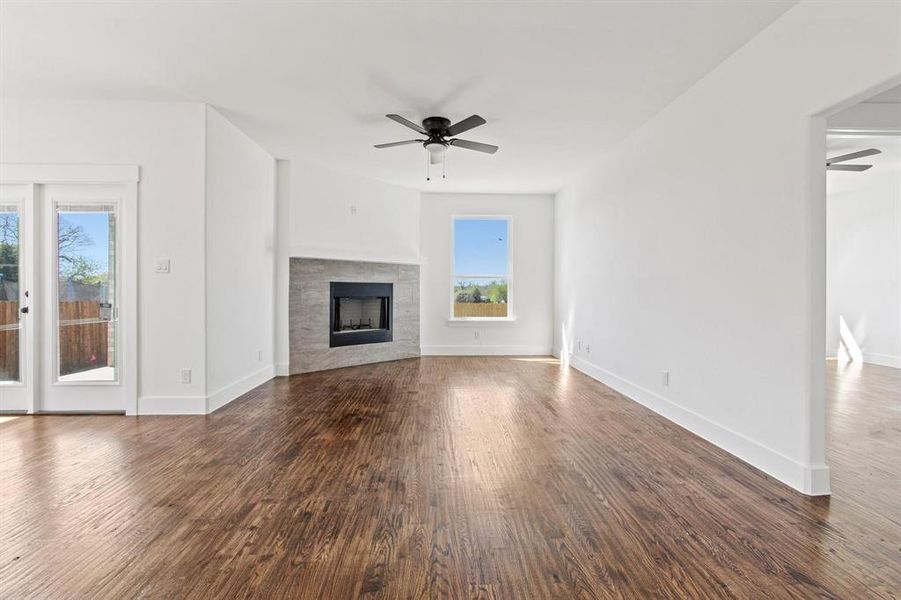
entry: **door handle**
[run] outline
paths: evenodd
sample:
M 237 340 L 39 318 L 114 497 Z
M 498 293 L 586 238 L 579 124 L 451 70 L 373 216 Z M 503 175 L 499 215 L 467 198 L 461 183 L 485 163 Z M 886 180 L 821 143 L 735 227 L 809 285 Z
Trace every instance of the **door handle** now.
M 29 312 L 29 307 L 25 306 L 25 307 L 20 308 L 20 312 L 23 314 L 28 314 Z

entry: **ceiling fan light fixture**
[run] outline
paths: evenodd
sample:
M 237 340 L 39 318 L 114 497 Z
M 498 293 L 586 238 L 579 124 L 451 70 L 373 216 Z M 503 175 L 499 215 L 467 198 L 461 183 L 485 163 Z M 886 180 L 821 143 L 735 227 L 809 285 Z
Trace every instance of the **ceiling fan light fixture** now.
M 447 149 L 447 144 L 435 141 L 429 141 L 424 144 L 425 149 L 433 155 L 441 155 L 445 153 Z

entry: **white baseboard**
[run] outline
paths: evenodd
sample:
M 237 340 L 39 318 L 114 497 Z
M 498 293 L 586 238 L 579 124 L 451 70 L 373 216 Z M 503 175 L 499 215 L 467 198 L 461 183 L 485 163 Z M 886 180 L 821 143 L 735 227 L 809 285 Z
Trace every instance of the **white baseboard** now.
M 550 356 L 551 347 L 541 346 L 509 345 L 444 345 L 442 346 L 421 346 L 421 355 L 452 356 L 511 355 Z
M 201 415 L 206 414 L 206 396 L 152 396 L 150 397 L 139 397 L 137 405 L 137 415 Z
M 864 352 L 862 356 L 864 363 L 888 367 L 901 368 L 901 356 L 875 353 L 868 353 Z
M 279 377 L 290 376 L 290 365 L 287 363 L 277 363 L 275 366 L 275 376 Z
M 267 365 L 267 366 L 220 389 L 207 397 L 206 406 L 207 413 L 211 413 L 241 396 L 254 388 L 271 379 L 275 376 L 275 369 L 273 365 Z
M 829 469 L 827 465 L 804 465 L 741 434 L 712 421 L 674 402 L 599 367 L 578 356 L 572 356 L 570 362 L 571 366 L 717 446 L 806 495 L 826 495 L 830 494 Z

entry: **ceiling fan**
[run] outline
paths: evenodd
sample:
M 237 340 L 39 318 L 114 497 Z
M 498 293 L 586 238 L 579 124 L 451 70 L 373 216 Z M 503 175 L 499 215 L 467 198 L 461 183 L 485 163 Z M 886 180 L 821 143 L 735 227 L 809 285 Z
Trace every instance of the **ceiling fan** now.
M 456 138 L 457 135 L 486 123 L 485 119 L 478 115 L 473 115 L 454 124 L 448 118 L 437 116 L 429 117 L 423 120 L 421 126 L 396 114 L 388 114 L 387 117 L 409 128 L 426 137 L 422 139 L 415 139 L 374 145 L 378 149 L 417 143 L 421 143 L 425 149 L 429 152 L 430 164 L 438 164 L 443 162 L 446 149 L 451 146 L 491 154 L 497 153 L 498 147 L 493 145 Z
M 826 164 L 826 169 L 834 171 L 853 171 L 857 172 L 869 170 L 873 165 L 860 165 L 854 164 L 850 165 L 836 164 L 868 156 L 881 154 L 881 150 L 871 148 L 827 159 Z

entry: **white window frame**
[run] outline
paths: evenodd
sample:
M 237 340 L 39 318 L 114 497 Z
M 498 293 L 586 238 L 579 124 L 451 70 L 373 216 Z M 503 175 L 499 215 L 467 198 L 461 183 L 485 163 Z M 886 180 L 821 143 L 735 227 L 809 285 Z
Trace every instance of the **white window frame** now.
M 513 216 L 508 214 L 452 214 L 450 221 L 450 269 L 449 290 L 447 295 L 449 315 L 448 325 L 457 325 L 495 323 L 510 323 L 516 320 L 514 311 L 513 258 L 513 235 L 514 223 Z M 455 256 L 455 225 L 457 220 L 503 220 L 507 222 L 507 274 L 486 274 L 456 273 Z M 507 317 L 454 317 L 454 289 L 456 280 L 461 278 L 483 278 L 503 279 L 507 281 Z

